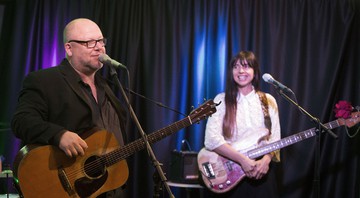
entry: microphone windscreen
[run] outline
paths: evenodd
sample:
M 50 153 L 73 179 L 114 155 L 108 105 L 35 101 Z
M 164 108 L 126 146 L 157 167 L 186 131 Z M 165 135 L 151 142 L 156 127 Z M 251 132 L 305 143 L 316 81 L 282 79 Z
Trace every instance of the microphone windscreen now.
M 109 56 L 106 54 L 100 54 L 98 58 L 100 62 L 104 63 L 107 62 L 111 60 Z
M 262 77 L 265 82 L 270 82 L 273 78 L 270 74 L 266 73 L 265 74 L 264 73 Z

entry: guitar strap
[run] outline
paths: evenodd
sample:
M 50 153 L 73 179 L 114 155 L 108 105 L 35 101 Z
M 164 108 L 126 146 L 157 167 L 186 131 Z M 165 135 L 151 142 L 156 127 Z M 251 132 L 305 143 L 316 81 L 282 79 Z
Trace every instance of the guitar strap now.
M 268 101 L 264 92 L 258 91 L 257 92 L 257 93 L 261 102 L 261 104 L 264 116 L 264 123 L 266 127 L 269 131 L 269 135 L 263 138 L 259 138 L 261 139 L 257 142 L 259 143 L 263 140 L 267 139 L 268 140 L 271 134 L 271 127 L 272 125 L 269 113 L 269 108 Z M 277 162 L 281 161 L 280 160 L 280 154 L 279 150 L 269 153 L 273 156 L 272 159 L 273 160 Z
M 261 104 L 264 116 L 264 123 L 266 127 L 269 131 L 269 135 L 271 135 L 271 125 L 272 125 L 269 113 L 268 101 L 267 100 L 265 93 L 260 91 L 257 91 L 257 93 L 261 102 Z

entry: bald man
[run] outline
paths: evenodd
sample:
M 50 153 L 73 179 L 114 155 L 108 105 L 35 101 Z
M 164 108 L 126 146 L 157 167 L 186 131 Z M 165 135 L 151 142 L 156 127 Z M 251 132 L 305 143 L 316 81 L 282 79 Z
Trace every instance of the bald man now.
M 104 66 L 98 59 L 100 54 L 106 53 L 105 45 L 106 41 L 98 25 L 89 19 L 79 18 L 68 23 L 64 29 L 63 37 L 66 56 L 59 65 L 49 68 L 30 73 L 25 79 L 23 83 L 23 87 L 20 93 L 17 107 L 12 120 L 12 129 L 16 136 L 22 140 L 23 144 L 33 144 L 52 145 L 58 147 L 70 158 L 74 158 L 78 156 L 83 156 L 88 148 L 86 141 L 82 137 L 83 134 L 94 128 L 104 129 L 115 134 L 116 138 L 121 146 L 125 143 L 123 139 L 125 131 L 124 110 L 104 78 L 97 72 Z M 120 197 L 112 192 L 107 196 L 114 197 Z M 104 197 L 107 195 L 100 195 Z

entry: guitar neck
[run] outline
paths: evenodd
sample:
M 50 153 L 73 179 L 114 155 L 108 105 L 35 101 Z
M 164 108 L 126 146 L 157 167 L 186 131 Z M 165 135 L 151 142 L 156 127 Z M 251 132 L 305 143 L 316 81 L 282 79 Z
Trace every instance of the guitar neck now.
M 145 143 L 144 139 L 140 138 L 126 145 L 108 153 L 102 156 L 103 160 L 103 162 L 107 165 L 105 166 L 110 166 L 130 156 L 136 152 L 141 150 L 145 148 Z M 154 143 L 172 134 L 181 129 L 191 125 L 193 123 L 192 122 L 189 116 L 187 117 L 161 129 L 146 136 L 147 139 L 150 144 Z
M 271 152 L 288 146 L 304 140 L 314 136 L 316 135 L 316 128 L 312 128 L 307 130 L 287 137 L 282 139 L 254 149 L 250 150 L 247 152 L 247 156 L 252 159 L 255 159 Z M 332 129 L 340 126 L 340 125 L 337 120 L 324 124 L 327 128 Z

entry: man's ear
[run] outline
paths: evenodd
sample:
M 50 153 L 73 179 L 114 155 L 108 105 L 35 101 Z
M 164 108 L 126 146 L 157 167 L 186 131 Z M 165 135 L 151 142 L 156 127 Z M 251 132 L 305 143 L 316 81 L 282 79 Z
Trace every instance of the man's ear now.
M 65 43 L 64 46 L 64 48 L 66 52 L 67 56 L 72 56 L 72 45 L 71 47 L 70 43 Z

